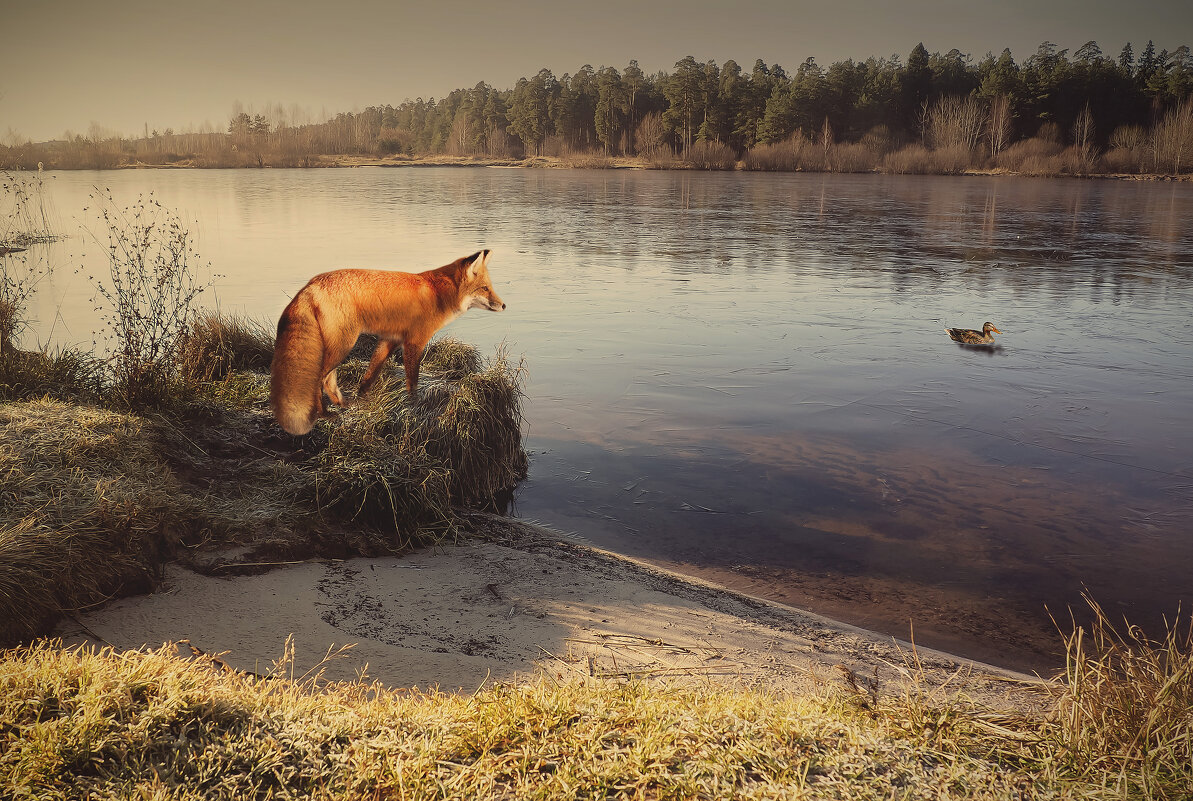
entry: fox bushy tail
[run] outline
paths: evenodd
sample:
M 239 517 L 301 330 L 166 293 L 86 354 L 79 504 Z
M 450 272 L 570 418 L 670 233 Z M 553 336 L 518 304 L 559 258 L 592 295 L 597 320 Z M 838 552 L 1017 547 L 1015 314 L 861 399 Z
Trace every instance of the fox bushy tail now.
M 313 314 L 287 308 L 279 323 L 271 372 L 270 403 L 276 418 L 287 432 L 298 435 L 310 432 L 321 410 L 323 351 L 323 340 L 318 323 Z

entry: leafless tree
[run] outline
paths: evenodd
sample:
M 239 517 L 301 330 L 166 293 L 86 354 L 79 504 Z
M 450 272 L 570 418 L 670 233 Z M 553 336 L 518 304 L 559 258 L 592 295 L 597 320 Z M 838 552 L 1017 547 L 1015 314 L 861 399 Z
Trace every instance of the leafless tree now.
M 642 118 L 636 133 L 636 141 L 641 154 L 655 156 L 661 149 L 667 148 L 666 135 L 667 137 L 666 127 L 659 113 L 649 113 Z
M 936 149 L 962 147 L 971 151 L 975 148 L 981 136 L 987 117 L 986 111 L 976 97 L 947 96 L 941 98 L 929 108 L 925 116 L 925 126 L 930 145 Z
M 1006 94 L 998 94 L 991 101 L 988 115 L 987 130 L 991 157 L 995 159 L 1009 143 L 1012 132 L 1012 117 L 1010 101 Z
M 1169 112 L 1165 117 L 1153 130 L 1153 146 L 1158 169 L 1169 166 L 1173 175 L 1179 174 L 1193 156 L 1193 98 L 1189 98 L 1185 103 Z
M 1088 101 L 1077 117 L 1073 127 L 1074 149 L 1083 170 L 1088 171 L 1092 165 L 1095 156 L 1096 156 L 1094 140 L 1094 120 Z

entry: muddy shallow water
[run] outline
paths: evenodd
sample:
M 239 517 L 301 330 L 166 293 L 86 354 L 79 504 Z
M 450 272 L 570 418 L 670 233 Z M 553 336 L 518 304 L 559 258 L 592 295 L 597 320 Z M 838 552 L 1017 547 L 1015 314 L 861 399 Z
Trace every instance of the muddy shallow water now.
M 471 311 L 447 330 L 489 352 L 499 343 L 526 360 L 531 477 L 518 491 L 513 511 L 607 547 L 751 592 L 958 653 L 1020 668 L 1056 665 L 1057 636 L 1048 611 L 1065 621 L 1085 587 L 1112 612 L 1150 626 L 1193 598 L 1193 328 L 1193 185 L 1070 180 L 433 168 L 49 173 L 46 196 L 67 232 L 100 228 L 84 209 L 91 186 L 109 187 L 120 203 L 148 191 L 192 221 L 202 258 L 219 277 L 214 292 L 223 310 L 274 319 L 293 293 L 315 272 L 341 266 L 428 269 L 484 247 L 493 248 L 492 275 L 509 311 L 499 315 Z M 37 297 L 37 333 L 43 340 L 90 343 L 95 320 L 84 274 L 60 268 Z M 95 240 L 79 233 L 51 247 L 51 259 L 96 269 L 104 255 Z M 950 341 L 944 327 L 979 327 L 988 319 L 1004 332 L 992 349 L 965 348 Z

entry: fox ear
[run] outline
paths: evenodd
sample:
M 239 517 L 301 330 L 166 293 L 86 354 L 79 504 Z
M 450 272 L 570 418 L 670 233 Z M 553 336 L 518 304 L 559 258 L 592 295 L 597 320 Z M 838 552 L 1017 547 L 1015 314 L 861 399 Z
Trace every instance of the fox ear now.
M 478 269 L 485 267 L 490 250 L 485 249 L 470 257 L 470 262 L 468 270 L 469 275 L 474 275 Z

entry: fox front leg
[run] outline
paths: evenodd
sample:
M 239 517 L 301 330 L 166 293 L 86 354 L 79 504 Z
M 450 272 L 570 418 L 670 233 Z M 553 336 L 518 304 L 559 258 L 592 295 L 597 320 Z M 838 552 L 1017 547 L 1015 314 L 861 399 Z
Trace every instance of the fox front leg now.
M 403 345 L 403 360 L 405 369 L 407 390 L 411 398 L 417 397 L 416 392 L 419 375 L 419 369 L 426 342 L 415 342 L 407 340 Z

